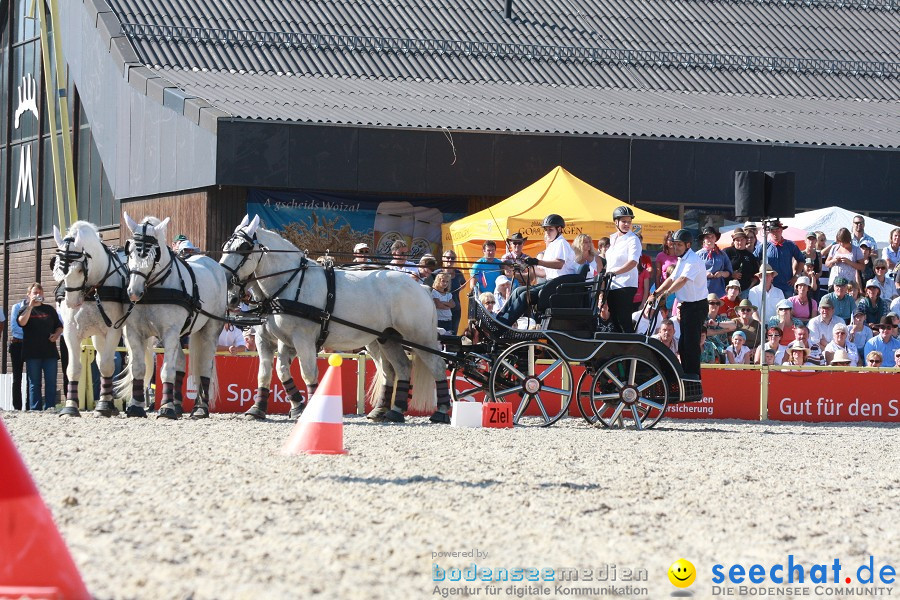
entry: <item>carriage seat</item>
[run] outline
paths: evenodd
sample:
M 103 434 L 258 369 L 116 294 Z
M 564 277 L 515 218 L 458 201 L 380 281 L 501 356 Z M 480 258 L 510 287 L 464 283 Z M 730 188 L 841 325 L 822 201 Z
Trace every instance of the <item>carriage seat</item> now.
M 585 281 L 587 266 L 585 265 L 578 274 L 562 276 L 552 281 L 563 279 L 548 296 L 546 308 L 542 311 L 541 328 L 547 330 L 565 331 L 577 336 L 587 338 L 591 337 L 596 328 L 598 295 L 601 280 L 597 279 Z

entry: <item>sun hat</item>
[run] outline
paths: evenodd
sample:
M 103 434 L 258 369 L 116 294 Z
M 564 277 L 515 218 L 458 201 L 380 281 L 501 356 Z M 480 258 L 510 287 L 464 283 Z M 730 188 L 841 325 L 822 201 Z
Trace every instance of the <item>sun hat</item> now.
M 805 239 L 816 239 L 817 237 L 815 232 L 813 231 L 809 231 L 811 232 L 808 232 Z
M 877 281 L 877 280 L 873 278 L 867 281 L 865 287 L 868 288 L 876 288 L 880 290 L 882 288 L 881 287 Z
M 510 280 L 507 276 L 503 275 L 499 275 L 496 279 L 495 282 L 495 286 L 499 286 L 510 282 Z
M 737 280 L 730 280 L 726 286 L 726 290 L 729 288 L 736 288 L 740 289 L 741 287 L 740 282 Z
M 709 293 L 707 297 L 707 302 L 719 302 L 719 298 L 717 294 L 713 293 Z
M 179 243 L 179 251 L 194 250 L 198 250 L 200 249 L 187 238 Z
M 743 299 L 736 307 L 737 310 L 748 308 L 752 310 L 757 310 L 757 307 L 748 299 Z
M 523 242 L 527 240 L 527 237 L 524 237 L 520 232 L 516 232 L 506 238 L 506 241 L 513 242 Z
M 849 285 L 849 282 L 850 283 L 848 279 L 842 276 L 839 276 L 835 278 L 834 282 L 834 286 L 840 286 Z
M 812 286 L 811 285 L 811 281 L 809 277 L 803 276 L 801 276 L 797 278 L 797 279 L 794 286 L 795 288 L 800 285 Z
M 834 305 L 831 298 L 828 296 L 824 296 L 826 297 L 823 297 L 819 304 L 820 307 L 827 307 L 834 308 Z
M 850 365 L 851 361 L 848 354 L 846 350 L 842 349 L 837 349 L 834 353 L 830 364 L 833 365 L 839 364 L 840 365 Z
M 787 309 L 793 309 L 793 305 L 790 300 L 785 299 L 780 301 L 779 301 L 776 306 L 777 311 L 778 310 Z
M 354 253 L 358 252 L 362 250 L 370 250 L 369 246 L 366 242 L 362 242 L 356 244 L 353 249 Z
M 784 229 L 785 227 L 778 217 L 767 221 L 767 227 L 770 229 L 775 228 L 779 228 Z
M 772 268 L 770 264 L 767 264 L 765 268 L 766 268 L 766 273 L 775 274 L 777 275 L 777 271 Z M 761 275 L 763 274 L 763 269 L 764 268 L 760 267 L 758 274 Z
M 732 240 L 737 239 L 745 239 L 748 237 L 746 233 L 741 229 L 739 228 L 732 231 Z
M 757 223 L 752 221 L 748 221 L 743 225 L 743 229 L 751 228 L 754 229 L 758 229 L 758 226 L 759 227 Z
M 787 352 L 791 353 L 795 351 L 803 351 L 806 356 L 810 354 L 811 350 L 798 341 L 794 341 L 787 349 Z
M 815 259 L 810 257 L 807 257 L 804 262 L 806 264 L 811 265 L 815 265 Z
M 738 330 L 739 331 L 734 331 L 732 335 L 732 339 L 735 336 L 740 336 L 746 342 L 747 338 L 746 334 L 742 331 Z
M 701 238 L 712 234 L 717 242 L 721 237 L 720 232 L 714 227 L 710 226 L 702 227 L 701 234 Z

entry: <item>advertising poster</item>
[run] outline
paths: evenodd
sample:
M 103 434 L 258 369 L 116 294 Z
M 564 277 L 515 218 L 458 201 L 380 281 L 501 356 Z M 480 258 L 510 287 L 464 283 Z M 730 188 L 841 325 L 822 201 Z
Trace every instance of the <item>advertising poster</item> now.
M 275 230 L 302 250 L 309 250 L 312 255 L 329 253 L 335 256 L 349 256 L 357 243 L 367 243 L 374 254 L 386 256 L 390 254 L 391 244 L 399 239 L 405 241 L 409 249 L 409 260 L 416 260 L 427 252 L 437 256 L 441 251 L 441 224 L 459 219 L 467 213 L 467 199 L 457 199 L 347 196 L 310 192 L 292 192 L 252 189 L 248 191 L 247 213 L 252 217 L 258 215 L 267 228 Z

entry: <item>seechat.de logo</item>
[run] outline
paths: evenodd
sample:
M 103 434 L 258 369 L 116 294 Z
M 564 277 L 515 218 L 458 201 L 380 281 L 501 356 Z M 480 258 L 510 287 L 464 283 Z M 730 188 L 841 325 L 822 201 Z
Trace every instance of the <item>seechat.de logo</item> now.
M 668 570 L 668 578 L 673 585 L 680 588 L 686 588 L 693 584 L 696 578 L 696 570 L 693 564 L 689 561 L 682 558 L 673 563 Z

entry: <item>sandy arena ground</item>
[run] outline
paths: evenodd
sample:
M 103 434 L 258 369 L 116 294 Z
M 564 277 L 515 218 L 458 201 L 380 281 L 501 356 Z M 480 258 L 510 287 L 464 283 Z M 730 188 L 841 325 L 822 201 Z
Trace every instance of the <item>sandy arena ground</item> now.
M 347 417 L 344 431 L 347 456 L 280 456 L 277 452 L 294 425 L 281 417 L 259 424 L 220 414 L 202 422 L 84 418 L 70 421 L 50 414 L 0 413 L 52 512 L 90 591 L 100 598 L 429 598 L 437 585 L 456 590 L 463 585 L 433 582 L 433 563 L 444 569 L 469 566 L 595 569 L 615 564 L 620 597 L 667 598 L 675 591 L 665 573 L 673 561 L 684 556 L 697 566 L 693 598 L 712 597 L 712 565 L 786 563 L 788 553 L 808 566 L 837 559 L 854 569 L 874 555 L 875 565 L 900 565 L 897 516 L 900 503 L 897 428 L 877 425 L 792 425 L 764 423 L 664 421 L 650 432 L 594 430 L 575 418 L 547 429 L 467 430 L 431 425 L 418 418 L 403 426 L 374 425 L 359 417 Z M 474 550 L 487 555 L 479 558 L 438 558 L 432 553 Z M 647 569 L 648 581 L 622 582 L 623 569 Z M 524 598 L 575 596 L 572 583 L 562 593 L 549 584 L 549 594 Z M 475 596 L 488 597 L 486 583 L 469 587 Z M 495 597 L 511 597 L 508 581 Z M 622 589 L 629 585 L 645 588 L 646 595 Z

